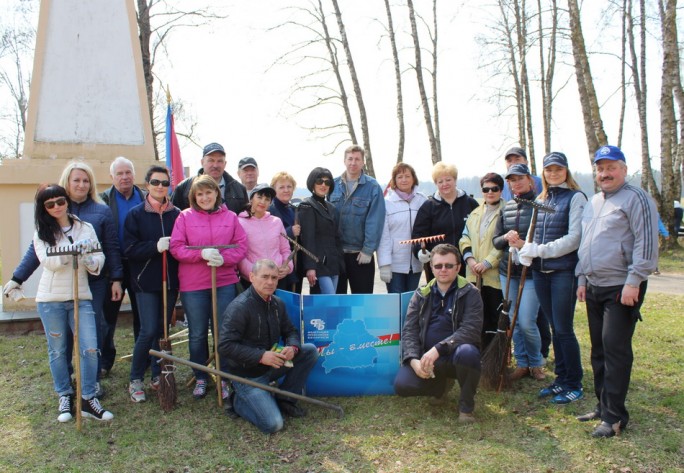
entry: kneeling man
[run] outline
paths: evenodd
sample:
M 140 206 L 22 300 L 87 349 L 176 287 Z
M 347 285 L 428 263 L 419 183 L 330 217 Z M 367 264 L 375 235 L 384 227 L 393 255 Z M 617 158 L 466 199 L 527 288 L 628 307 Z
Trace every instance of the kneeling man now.
M 443 402 L 454 383 L 454 379 L 458 380 L 460 388 L 459 411 L 458 422 L 467 423 L 474 422 L 474 399 L 480 376 L 480 354 L 479 347 L 483 318 L 483 304 L 477 289 L 464 278 L 459 275 L 461 256 L 458 249 L 450 244 L 439 244 L 430 253 L 430 264 L 435 278 L 425 286 L 418 288 L 411 299 L 402 333 L 402 364 L 394 383 L 395 392 L 401 396 L 432 396 Z
M 278 282 L 278 267 L 272 260 L 262 259 L 255 263 L 249 276 L 252 285 L 235 299 L 226 309 L 220 331 L 219 348 L 223 369 L 230 373 L 264 384 L 283 378 L 279 389 L 301 395 L 307 379 L 318 358 L 317 348 L 311 344 L 300 345 L 300 338 L 297 330 L 290 320 L 283 301 L 274 295 Z M 307 413 L 290 398 L 273 396 L 270 392 L 233 381 L 234 394 L 233 407 L 236 413 L 255 425 L 265 433 L 275 433 L 283 428 L 283 415 L 302 418 Z M 282 351 L 278 352 L 271 349 L 282 344 Z

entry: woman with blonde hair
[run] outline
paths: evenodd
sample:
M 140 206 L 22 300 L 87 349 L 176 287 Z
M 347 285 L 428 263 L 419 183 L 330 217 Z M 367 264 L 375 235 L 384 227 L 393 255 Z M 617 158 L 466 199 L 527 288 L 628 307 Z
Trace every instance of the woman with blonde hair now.
M 380 244 L 377 253 L 379 271 L 381 280 L 386 283 L 388 293 L 400 293 L 414 291 L 418 286 L 422 270 L 422 264 L 413 253 L 410 245 L 400 244 L 400 241 L 410 239 L 419 209 L 428 198 L 417 190 L 419 181 L 413 167 L 405 163 L 398 163 L 393 167 L 390 183 L 392 191 L 385 198 L 385 208 L 386 212 L 384 226 Z
M 288 236 L 293 239 L 297 239 L 301 232 L 301 227 L 298 216 L 298 209 L 291 202 L 296 186 L 296 182 L 293 176 L 286 172 L 282 171 L 274 175 L 271 181 L 270 185 L 275 191 L 275 195 L 268 210 L 272 216 L 280 219 Z M 279 289 L 301 293 L 302 279 L 298 274 L 296 266 L 292 272 L 278 282 Z M 290 245 L 290 249 L 293 250 L 293 245 Z M 296 262 L 302 261 L 300 257 Z

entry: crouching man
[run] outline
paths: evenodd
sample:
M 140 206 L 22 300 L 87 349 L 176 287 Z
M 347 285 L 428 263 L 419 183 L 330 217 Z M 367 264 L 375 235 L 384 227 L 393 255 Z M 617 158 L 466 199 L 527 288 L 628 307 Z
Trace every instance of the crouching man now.
M 476 288 L 459 275 L 461 256 L 457 248 L 450 244 L 439 244 L 430 253 L 430 264 L 435 278 L 425 286 L 418 288 L 411 299 L 402 333 L 402 365 L 395 379 L 394 386 L 396 393 L 401 396 L 434 396 L 436 403 L 444 402 L 449 391 L 454 384 L 454 379 L 458 380 L 460 388 L 459 411 L 459 423 L 474 423 L 474 400 L 480 376 L 480 352 L 479 347 L 483 318 L 483 306 L 481 298 Z
M 219 337 L 219 352 L 223 369 L 229 373 L 264 384 L 281 379 L 279 389 L 301 395 L 307 379 L 318 358 L 317 348 L 311 344 L 300 345 L 300 338 L 297 330 L 290 320 L 283 301 L 274 295 L 278 282 L 278 267 L 272 260 L 262 259 L 255 263 L 249 276 L 252 285 L 232 301 L 225 311 Z M 273 433 L 283 429 L 283 415 L 302 418 L 307 412 L 290 398 L 275 396 L 264 390 L 233 381 L 234 395 L 232 400 L 235 413 L 252 423 L 265 433 Z M 272 349 L 276 346 L 282 347 L 280 353 Z

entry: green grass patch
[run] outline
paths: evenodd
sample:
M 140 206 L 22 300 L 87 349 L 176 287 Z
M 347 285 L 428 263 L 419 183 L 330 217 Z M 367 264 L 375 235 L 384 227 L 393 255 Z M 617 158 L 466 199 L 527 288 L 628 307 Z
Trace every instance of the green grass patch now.
M 648 295 L 635 336 L 635 361 L 628 404 L 632 416 L 629 428 L 620 438 L 593 440 L 589 435 L 595 425 L 578 423 L 573 416 L 590 411 L 595 406 L 584 305 L 577 305 L 576 322 L 585 370 L 585 399 L 567 406 L 556 406 L 535 397 L 542 384 L 527 378 L 512 390 L 499 394 L 486 391 L 478 392 L 476 412 L 478 424 L 463 426 L 457 423 L 458 386 L 451 392 L 449 406 L 433 407 L 424 398 L 405 399 L 392 396 L 325 399 L 343 406 L 347 415 L 340 420 L 331 412 L 311 405 L 308 418 L 287 420 L 285 431 L 266 437 L 245 421 L 228 419 L 217 406 L 213 389 L 205 400 L 193 401 L 190 388 L 184 387 L 191 371 L 178 367 L 179 404 L 173 412 L 164 415 L 148 389 L 148 403 L 134 404 L 129 400 L 127 390 L 129 363 L 119 362 L 104 383 L 108 393 L 102 404 L 116 415 L 111 424 L 85 420 L 82 433 L 75 430 L 75 423 L 57 423 L 57 398 L 52 389 L 44 335 L 0 336 L 0 429 L 2 436 L 0 471 L 7 472 L 212 472 L 216 471 L 255 472 L 569 472 L 675 472 L 684 470 L 684 396 L 681 389 L 684 360 L 684 324 L 681 319 L 684 296 Z M 133 339 L 130 326 L 122 326 L 116 336 L 120 354 L 130 353 Z M 187 344 L 175 348 L 174 354 L 187 358 Z
M 684 273 L 684 247 L 680 246 L 675 246 L 673 249 L 661 250 L 659 257 L 659 269 L 661 272 Z M 684 239 L 680 239 L 680 244 L 684 244 Z

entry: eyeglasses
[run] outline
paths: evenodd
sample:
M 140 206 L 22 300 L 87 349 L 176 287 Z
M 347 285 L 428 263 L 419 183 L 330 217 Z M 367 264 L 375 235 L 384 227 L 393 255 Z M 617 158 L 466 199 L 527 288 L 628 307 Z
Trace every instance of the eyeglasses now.
M 500 187 L 498 186 L 494 186 L 492 187 L 482 187 L 482 192 L 485 193 L 493 192 L 495 193 L 500 191 Z
M 434 264 L 432 267 L 436 270 L 440 270 L 444 268 L 448 269 L 449 270 L 453 269 L 453 268 L 458 265 L 451 263 L 447 263 L 441 264 L 443 263 L 437 263 L 439 264 Z
M 149 182 L 150 185 L 155 187 L 160 185 L 160 184 L 164 187 L 168 187 L 170 186 L 170 182 L 169 180 L 165 180 L 151 179 Z
M 66 205 L 67 202 L 65 197 L 58 197 L 56 200 L 52 201 L 48 201 L 44 202 L 44 207 L 49 210 L 53 209 L 56 206 L 62 207 L 62 206 Z
M 331 180 L 329 179 L 318 178 L 315 180 L 315 184 L 318 185 L 325 185 L 329 187 L 331 186 Z

